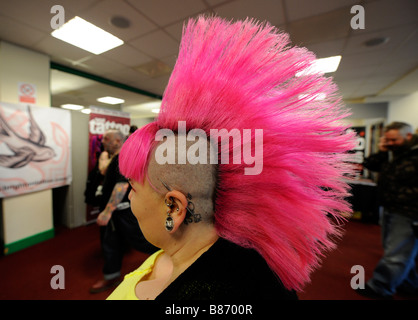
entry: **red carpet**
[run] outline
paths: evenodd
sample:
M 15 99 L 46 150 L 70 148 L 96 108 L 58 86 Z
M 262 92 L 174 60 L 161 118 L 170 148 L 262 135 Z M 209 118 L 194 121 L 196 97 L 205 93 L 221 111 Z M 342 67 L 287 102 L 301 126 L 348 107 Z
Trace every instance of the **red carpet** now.
M 372 276 L 373 270 L 383 253 L 381 243 L 380 230 L 380 226 L 372 224 L 366 224 L 355 221 L 351 221 L 346 224 L 346 231 L 335 250 L 330 252 L 323 260 L 321 268 L 314 272 L 311 278 L 312 280 L 310 284 L 306 286 L 304 292 L 299 293 L 299 298 L 306 300 L 355 300 L 366 299 L 353 291 L 350 285 L 351 278 L 356 274 L 351 274 L 351 268 L 355 265 L 360 265 L 364 267 L 366 281 Z
M 89 294 L 89 288 L 102 277 L 102 271 L 103 262 L 100 248 L 99 229 L 97 225 L 93 224 L 88 226 L 80 227 L 72 230 L 64 229 L 57 231 L 55 238 L 7 256 L 0 258 L 0 299 L 46 299 L 87 300 L 95 299 L 104 300 L 112 291 L 95 294 Z M 149 255 L 132 250 L 125 255 L 122 271 L 125 274 L 137 268 Z M 65 289 L 59 289 L 53 290 L 50 285 L 50 281 L 55 274 L 51 274 L 51 268 L 55 265 L 62 265 L 65 271 Z
M 98 225 L 91 225 L 70 230 L 64 229 L 57 231 L 55 238 L 18 252 L 0 258 L 0 299 L 77 299 L 81 300 L 104 299 L 110 294 L 111 290 L 98 294 L 90 294 L 89 289 L 92 284 L 101 277 L 102 259 L 100 249 Z M 346 226 L 346 232 L 343 238 L 339 241 L 337 249 L 328 254 L 324 259 L 322 267 L 313 273 L 311 282 L 299 296 L 300 300 L 354 300 L 367 299 L 358 295 L 351 289 L 350 282 L 354 274 L 349 273 L 353 265 L 360 265 L 364 267 L 366 280 L 371 277 L 374 268 L 381 256 L 380 226 L 351 221 Z M 131 250 L 125 256 L 122 274 L 135 270 L 149 255 Z M 65 273 L 65 289 L 53 290 L 50 285 L 51 278 L 55 275 L 50 273 L 53 265 L 60 265 L 64 267 Z M 406 299 L 405 297 L 395 296 L 396 299 Z

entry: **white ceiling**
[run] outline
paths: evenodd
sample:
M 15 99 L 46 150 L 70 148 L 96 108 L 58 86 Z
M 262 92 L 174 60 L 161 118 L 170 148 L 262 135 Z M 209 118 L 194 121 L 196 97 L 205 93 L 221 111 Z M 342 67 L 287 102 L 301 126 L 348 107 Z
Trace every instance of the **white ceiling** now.
M 155 76 L 143 73 L 139 69 L 148 70 L 159 65 L 169 70 L 174 66 L 184 20 L 202 13 L 215 14 L 227 18 L 243 19 L 248 16 L 267 21 L 289 33 L 293 44 L 306 47 L 316 53 L 318 58 L 340 54 L 343 58 L 338 71 L 332 74 L 344 99 L 348 102 L 374 100 L 384 101 L 392 96 L 408 94 L 418 90 L 418 0 L 200 0 L 0 0 L 0 39 L 49 55 L 53 62 L 108 79 L 161 96 L 168 81 L 169 73 Z M 58 3 L 64 7 L 66 21 L 77 15 L 115 35 L 125 41 L 124 45 L 99 55 L 94 55 L 52 37 L 50 22 L 53 16 L 50 12 L 51 7 Z M 138 104 L 156 100 L 150 97 L 108 86 L 57 71 L 52 71 L 52 105 L 77 101 L 97 105 L 96 96 L 106 91 L 106 95 L 125 95 L 124 109 L 138 116 L 151 116 L 148 109 L 139 110 Z M 365 10 L 365 29 L 353 30 L 350 26 L 351 15 L 350 10 L 354 4 L 361 4 Z M 115 15 L 130 19 L 131 26 L 125 30 L 114 26 L 109 21 Z M 375 37 L 389 37 L 389 41 L 383 45 L 375 47 L 365 47 L 364 42 Z

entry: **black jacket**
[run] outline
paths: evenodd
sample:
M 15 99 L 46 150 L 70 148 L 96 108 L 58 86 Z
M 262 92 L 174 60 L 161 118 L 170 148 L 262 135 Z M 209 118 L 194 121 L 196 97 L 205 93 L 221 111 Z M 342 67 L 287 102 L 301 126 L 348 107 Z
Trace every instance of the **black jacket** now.
M 264 259 L 255 250 L 243 248 L 220 237 L 215 244 L 210 247 L 208 251 L 203 254 L 159 295 L 156 300 L 263 300 L 294 300 L 298 299 L 296 293 L 285 288 L 281 282 L 268 266 Z
M 395 152 L 380 152 L 371 156 L 366 158 L 363 165 L 369 170 L 379 172 L 378 187 L 379 202 L 390 212 L 402 214 L 418 218 L 418 136 L 415 135 L 410 142 L 400 149 Z
M 119 171 L 119 154 L 114 156 L 109 164 L 104 177 L 103 184 L 102 195 L 100 199 L 100 211 L 104 210 L 110 198 L 113 191 L 114 187 L 117 183 L 124 182 L 128 183 L 128 181 Z M 130 185 L 122 201 L 123 202 L 127 202 L 129 201 L 128 197 L 130 190 Z

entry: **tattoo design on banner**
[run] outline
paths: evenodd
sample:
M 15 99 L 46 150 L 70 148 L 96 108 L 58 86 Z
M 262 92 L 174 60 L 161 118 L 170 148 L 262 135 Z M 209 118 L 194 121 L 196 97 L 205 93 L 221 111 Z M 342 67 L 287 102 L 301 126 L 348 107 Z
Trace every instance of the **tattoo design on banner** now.
M 89 122 L 89 155 L 88 170 L 89 174 L 87 187 L 85 193 L 87 208 L 86 220 L 89 221 L 95 220 L 100 212 L 97 203 L 97 198 L 100 197 L 101 184 L 104 178 L 100 176 L 97 171 L 97 162 L 101 152 L 102 152 L 102 142 L 103 135 L 107 130 L 112 129 L 120 130 L 125 136 L 129 136 L 130 122 L 130 115 L 131 114 L 115 110 L 103 109 L 98 107 L 90 106 L 91 112 Z
M 30 105 L 9 104 L 0 102 L 0 198 L 54 188 L 70 184 L 72 180 L 72 173 L 70 152 L 71 148 L 71 117 L 69 111 L 56 108 L 47 108 Z

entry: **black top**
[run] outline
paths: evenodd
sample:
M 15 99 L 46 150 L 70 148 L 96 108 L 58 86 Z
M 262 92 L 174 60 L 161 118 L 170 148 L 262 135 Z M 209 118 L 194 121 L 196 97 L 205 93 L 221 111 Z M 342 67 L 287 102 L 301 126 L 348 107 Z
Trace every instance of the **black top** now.
M 103 184 L 102 194 L 100 204 L 100 211 L 103 211 L 107 204 L 110 198 L 113 191 L 115 185 L 120 182 L 124 182 L 128 183 L 128 181 L 119 171 L 119 161 L 118 163 L 119 154 L 116 154 L 112 159 L 108 166 L 104 179 Z M 123 202 L 127 202 L 130 189 L 130 185 L 122 201 Z
M 406 215 L 418 220 L 418 135 L 414 135 L 411 140 L 392 152 L 392 160 L 389 156 L 389 152 L 383 152 L 381 151 L 366 158 L 363 164 L 368 170 L 379 172 L 378 185 L 378 192 L 379 204 L 383 206 L 390 212 Z
M 241 247 L 224 239 L 220 238 L 217 241 L 159 295 L 155 300 L 231 300 L 240 299 L 263 300 L 280 300 L 287 299 L 296 300 L 298 298 L 295 292 L 287 290 L 279 279 L 271 270 L 260 254 L 254 250 Z

